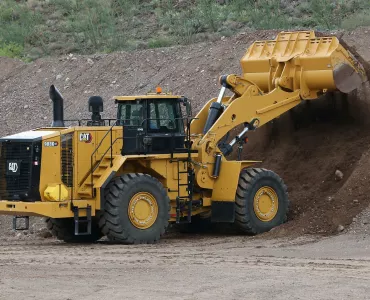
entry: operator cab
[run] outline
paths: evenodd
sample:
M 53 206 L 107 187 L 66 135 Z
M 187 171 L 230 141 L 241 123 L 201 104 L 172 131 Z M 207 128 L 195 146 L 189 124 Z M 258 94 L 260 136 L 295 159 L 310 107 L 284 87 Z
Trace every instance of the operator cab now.
M 122 155 L 133 154 L 148 154 L 153 153 L 155 154 L 181 152 L 186 151 L 185 146 L 185 123 L 187 118 L 186 114 L 190 114 L 189 104 L 186 98 L 178 96 L 163 94 L 153 94 L 155 95 L 138 96 L 132 97 L 128 96 L 120 97 L 115 97 L 116 103 L 118 103 L 118 116 L 117 114 L 118 125 L 123 125 L 123 133 L 124 145 L 122 151 Z M 186 106 L 187 113 L 183 114 L 181 110 L 181 105 Z

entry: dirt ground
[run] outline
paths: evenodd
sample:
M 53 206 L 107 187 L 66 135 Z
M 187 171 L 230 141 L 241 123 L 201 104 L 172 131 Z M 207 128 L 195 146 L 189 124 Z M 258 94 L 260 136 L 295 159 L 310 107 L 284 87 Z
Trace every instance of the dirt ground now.
M 54 240 L 22 239 L 11 239 L 0 241 L 0 299 L 53 299 L 57 300 L 98 299 L 228 299 L 298 299 L 368 299 L 370 291 L 369 283 L 370 277 L 370 236 L 347 234 L 329 238 L 321 238 L 313 236 L 301 237 L 293 240 L 256 238 L 239 236 L 201 235 L 192 236 L 173 234 L 165 237 L 159 244 L 131 246 L 111 245 L 102 242 L 90 245 L 67 245 Z

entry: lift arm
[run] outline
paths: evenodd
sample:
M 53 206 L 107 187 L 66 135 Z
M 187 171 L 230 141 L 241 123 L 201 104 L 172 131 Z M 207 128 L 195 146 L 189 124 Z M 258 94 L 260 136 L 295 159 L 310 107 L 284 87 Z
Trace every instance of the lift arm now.
M 192 124 L 192 134 L 199 134 L 203 135 L 197 141 L 198 146 L 209 142 L 217 144 L 223 136 L 232 129 L 241 124 L 248 124 L 249 128 L 256 128 L 270 121 L 296 106 L 303 100 L 314 100 L 328 91 L 338 90 L 345 93 L 349 93 L 359 87 L 366 79 L 365 70 L 348 51 L 343 48 L 336 37 L 315 37 L 314 31 L 280 33 L 274 41 L 257 41 L 252 44 L 241 61 L 243 76 L 234 75 L 222 76 L 220 82 L 222 86 L 220 94 L 217 99 L 213 99 L 198 113 L 197 118 Z M 234 95 L 230 98 L 223 95 L 228 88 Z
M 200 165 L 214 164 L 215 156 L 220 153 L 230 152 L 237 139 L 229 143 L 229 149 L 219 149 L 219 142 L 229 131 L 244 123 L 245 129 L 237 136 L 242 137 L 246 131 L 259 127 L 288 111 L 304 100 L 314 100 L 326 92 L 338 90 L 344 93 L 348 93 L 359 87 L 366 79 L 365 70 L 358 61 L 341 45 L 336 37 L 316 37 L 313 31 L 305 31 L 301 32 L 281 32 L 273 41 L 256 41 L 249 48 L 241 61 L 243 76 L 231 75 L 220 77 L 221 90 L 219 96 L 209 101 L 198 114 L 190 126 L 193 139 L 193 148 L 198 149 Z M 225 97 L 225 93 L 228 89 L 233 93 L 233 97 Z

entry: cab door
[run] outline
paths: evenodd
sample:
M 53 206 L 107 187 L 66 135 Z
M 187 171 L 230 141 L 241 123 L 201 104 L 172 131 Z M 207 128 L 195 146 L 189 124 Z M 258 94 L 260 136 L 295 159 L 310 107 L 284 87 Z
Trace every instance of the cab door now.
M 123 125 L 123 142 L 122 155 L 135 154 L 140 154 L 145 153 L 145 150 L 143 144 L 144 131 L 146 110 L 144 100 L 137 100 L 133 101 L 126 101 L 119 105 L 118 119 L 121 125 Z

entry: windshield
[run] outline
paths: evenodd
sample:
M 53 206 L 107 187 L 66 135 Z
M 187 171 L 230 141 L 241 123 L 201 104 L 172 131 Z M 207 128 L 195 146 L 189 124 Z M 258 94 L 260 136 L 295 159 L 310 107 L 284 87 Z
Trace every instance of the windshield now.
M 144 106 L 142 101 L 128 101 L 124 103 L 119 105 L 118 118 L 120 121 L 120 125 L 133 126 L 142 126 L 142 125 L 144 118 Z
M 158 133 L 166 133 L 175 132 L 184 133 L 184 125 L 181 114 L 180 103 L 173 99 L 147 99 L 149 100 L 127 101 L 119 104 L 118 113 L 119 124 L 127 126 L 139 126 L 146 127 L 149 132 Z
M 148 127 L 149 131 L 156 132 L 156 131 L 165 132 L 181 131 L 181 125 L 182 121 L 180 115 L 181 115 L 177 109 L 179 109 L 178 103 L 171 99 L 164 99 L 159 101 L 157 100 L 150 100 L 148 104 L 148 110 L 149 108 L 148 115 L 149 118 L 148 123 Z

